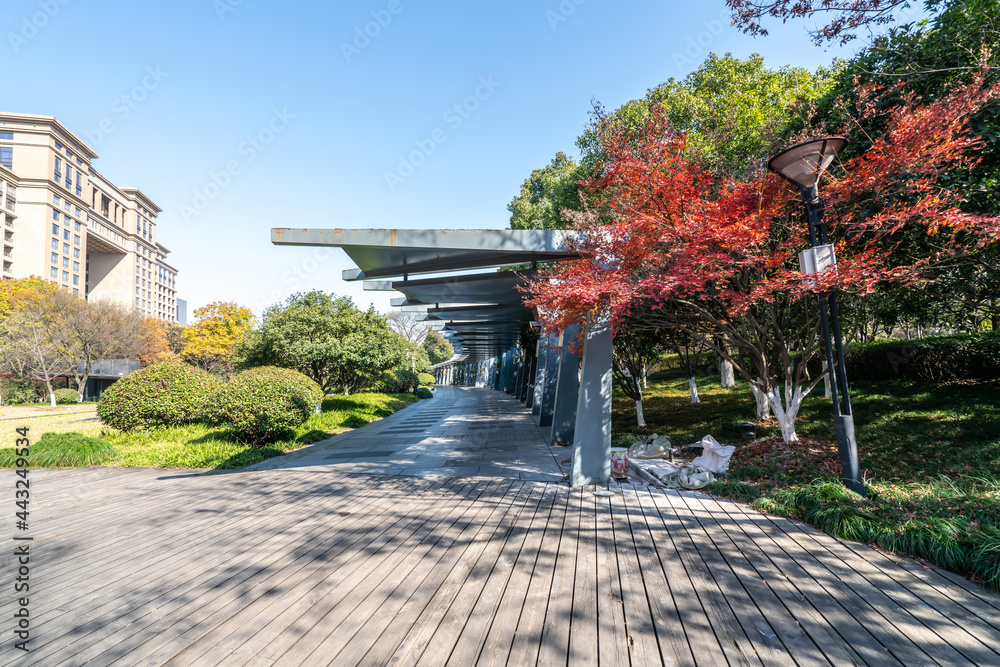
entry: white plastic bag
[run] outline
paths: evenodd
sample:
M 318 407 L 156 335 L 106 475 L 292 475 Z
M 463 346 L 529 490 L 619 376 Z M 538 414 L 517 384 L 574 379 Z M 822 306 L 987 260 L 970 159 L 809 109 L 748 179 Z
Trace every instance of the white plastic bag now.
M 700 446 L 703 447 L 703 454 L 692 461 L 692 465 L 702 466 L 713 473 L 724 473 L 728 469 L 729 461 L 735 450 L 735 446 L 723 446 L 710 435 L 706 435 L 700 442 Z

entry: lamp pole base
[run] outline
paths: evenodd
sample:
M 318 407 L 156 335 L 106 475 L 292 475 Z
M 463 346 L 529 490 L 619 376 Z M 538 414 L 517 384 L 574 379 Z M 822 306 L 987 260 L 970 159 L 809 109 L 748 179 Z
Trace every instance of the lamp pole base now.
M 848 488 L 862 496 L 865 496 L 865 488 L 861 475 L 857 444 L 855 433 L 853 415 L 841 415 L 835 415 L 834 422 L 840 459 L 842 467 L 842 481 Z

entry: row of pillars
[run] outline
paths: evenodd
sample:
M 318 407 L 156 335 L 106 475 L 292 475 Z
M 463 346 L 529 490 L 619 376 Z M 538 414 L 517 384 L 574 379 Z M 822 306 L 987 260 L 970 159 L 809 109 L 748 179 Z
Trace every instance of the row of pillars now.
M 528 355 L 522 348 L 513 348 L 496 358 L 487 377 L 488 386 L 514 396 L 530 408 L 540 427 L 551 427 L 551 446 L 573 446 L 570 481 L 572 486 L 603 483 L 610 480 L 612 373 L 612 335 L 608 313 L 600 313 L 586 326 L 581 346 L 579 325 L 570 326 L 562 333 L 542 331 L 536 355 Z
M 486 387 L 493 386 L 493 378 L 497 373 L 496 360 L 490 359 L 477 362 L 458 362 L 437 368 L 434 372 L 436 384 L 445 385 L 474 386 Z

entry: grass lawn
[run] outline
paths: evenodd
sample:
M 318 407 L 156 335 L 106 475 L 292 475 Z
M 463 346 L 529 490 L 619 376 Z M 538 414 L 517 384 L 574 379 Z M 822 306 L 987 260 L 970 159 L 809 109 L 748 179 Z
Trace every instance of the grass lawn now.
M 37 443 L 44 434 L 76 433 L 106 441 L 114 448 L 114 454 L 103 460 L 101 464 L 134 467 L 165 467 L 231 469 L 241 468 L 296 449 L 387 416 L 419 400 L 413 394 L 388 394 L 360 393 L 348 397 L 330 396 L 323 400 L 321 414 L 311 416 L 308 421 L 297 429 L 293 438 L 261 447 L 246 445 L 235 440 L 223 429 L 197 424 L 141 431 L 123 432 L 105 426 L 96 419 L 96 408 L 92 405 L 86 410 L 75 410 L 70 414 L 46 414 L 26 415 L 0 423 L 9 426 L 2 433 L 0 453 L 0 467 L 12 467 L 15 461 L 13 450 L 15 427 L 28 426 L 31 443 Z M 33 462 L 31 466 L 40 467 L 43 461 Z
M 714 493 L 745 501 L 764 511 L 801 518 L 838 537 L 872 543 L 890 551 L 920 557 L 983 582 L 1000 591 L 1000 382 L 951 384 L 936 386 L 907 381 L 852 383 L 851 390 L 862 469 L 869 490 L 866 498 L 857 497 L 835 482 L 840 469 L 832 423 L 832 404 L 821 392 L 806 399 L 796 424 L 801 443 L 783 446 L 776 420 L 757 425 L 758 442 L 741 446 L 737 423 L 753 420 L 755 403 L 745 383 L 730 389 L 719 388 L 717 376 L 699 378 L 700 404 L 691 405 L 686 379 L 676 372 L 663 372 L 651 377 L 644 409 L 649 429 L 636 429 L 634 402 L 616 394 L 613 417 L 614 439 L 623 445 L 650 431 L 668 435 L 674 445 L 692 444 L 708 433 L 724 444 L 738 444 L 728 475 L 708 489 Z

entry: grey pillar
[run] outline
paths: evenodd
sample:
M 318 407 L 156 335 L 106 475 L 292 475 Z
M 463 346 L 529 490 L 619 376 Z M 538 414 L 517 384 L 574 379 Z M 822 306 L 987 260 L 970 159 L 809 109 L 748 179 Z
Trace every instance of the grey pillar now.
M 548 427 L 552 425 L 557 381 L 561 356 L 559 350 L 554 349 L 547 351 L 547 358 L 546 371 L 542 393 L 541 409 L 539 415 L 539 427 Z M 559 339 L 552 333 L 547 340 L 547 344 L 555 348 Z
M 578 341 L 580 330 L 580 325 L 570 325 L 561 336 L 559 372 L 557 377 L 552 430 L 550 444 L 554 446 L 567 446 L 573 443 L 576 421 L 576 412 L 578 397 L 579 364 L 580 360 Z
M 521 350 L 519 362 L 517 368 L 518 369 L 515 390 L 515 395 L 518 400 L 523 402 L 524 398 L 524 380 L 527 374 L 527 367 L 528 358 L 523 349 Z
M 529 356 L 525 352 L 523 364 L 524 371 L 521 380 L 520 401 L 530 407 L 530 402 L 529 404 L 531 386 L 530 382 L 533 371 L 533 357 Z
M 612 396 L 612 336 L 609 311 L 603 310 L 587 326 L 584 342 L 582 375 L 577 404 L 571 475 L 571 486 L 606 483 L 610 478 L 611 414 Z
M 542 390 L 544 383 L 548 355 L 544 343 L 546 336 L 540 334 L 537 354 L 538 358 L 533 394 L 532 415 L 536 416 L 540 414 L 542 401 Z
M 526 381 L 526 393 L 525 404 L 526 408 L 532 408 L 534 403 L 534 390 L 538 364 L 538 359 L 536 355 L 530 358 L 529 372 Z

